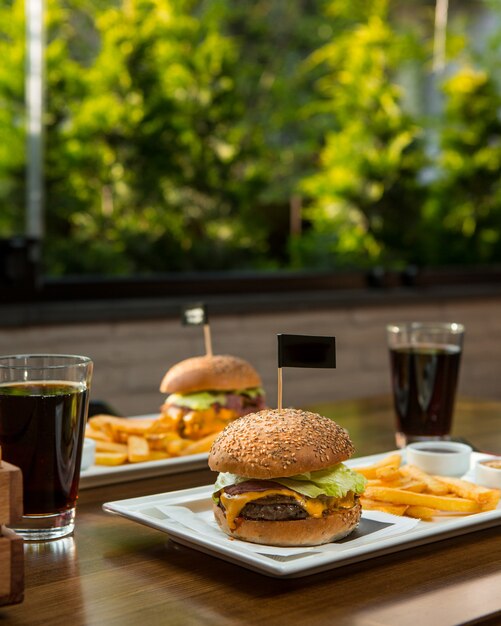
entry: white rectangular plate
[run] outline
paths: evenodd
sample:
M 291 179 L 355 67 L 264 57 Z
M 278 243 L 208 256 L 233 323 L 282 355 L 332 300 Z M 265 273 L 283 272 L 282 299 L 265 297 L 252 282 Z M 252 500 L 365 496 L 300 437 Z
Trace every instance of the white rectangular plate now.
M 199 454 L 182 456 L 159 460 L 135 463 L 131 463 L 115 466 L 93 465 L 81 472 L 79 488 L 83 489 L 158 476 L 180 473 L 207 467 L 208 452 Z M 145 418 L 158 417 L 158 414 L 150 415 L 135 416 L 135 418 Z
M 270 576 L 288 578 L 308 575 L 398 551 L 501 524 L 501 504 L 496 510 L 470 515 L 444 516 L 428 522 L 399 517 L 375 511 L 364 511 L 359 528 L 343 540 L 322 546 L 301 548 L 280 548 L 272 546 L 262 546 L 229 538 L 219 528 L 213 518 L 211 497 L 213 485 L 108 503 L 103 504 L 104 511 L 116 514 L 167 533 L 172 540 L 189 547 Z M 370 464 L 389 453 L 349 460 L 346 464 L 352 466 Z M 486 455 L 472 453 L 472 464 Z M 466 478 L 471 479 L 469 473 Z

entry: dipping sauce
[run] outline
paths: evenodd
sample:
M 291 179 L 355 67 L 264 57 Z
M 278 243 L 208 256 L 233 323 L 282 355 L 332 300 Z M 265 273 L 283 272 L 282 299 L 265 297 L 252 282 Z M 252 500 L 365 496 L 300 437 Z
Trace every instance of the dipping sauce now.
M 495 469 L 501 470 L 501 460 L 490 460 L 488 461 L 481 462 L 483 463 L 481 464 Z
M 420 447 L 419 450 L 423 452 L 432 453 L 442 454 L 447 453 L 456 454 L 460 451 L 458 450 L 446 448 L 442 448 L 434 447 L 435 448 Z

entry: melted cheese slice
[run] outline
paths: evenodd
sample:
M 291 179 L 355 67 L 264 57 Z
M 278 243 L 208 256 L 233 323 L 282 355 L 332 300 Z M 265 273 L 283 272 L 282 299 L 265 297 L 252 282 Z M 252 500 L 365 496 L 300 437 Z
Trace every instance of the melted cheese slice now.
M 202 410 L 191 410 L 187 412 L 177 406 L 166 403 L 162 408 L 163 413 L 162 420 L 163 424 L 168 424 L 172 430 L 177 430 L 183 437 L 188 439 L 197 440 L 215 432 L 220 432 L 229 422 L 238 417 L 238 413 L 230 409 L 223 407 L 212 407 Z
M 272 489 L 256 492 L 249 491 L 242 494 L 231 496 L 222 491 L 219 496 L 226 512 L 226 518 L 229 528 L 233 531 L 237 526 L 236 521 L 245 505 L 255 500 L 275 495 L 283 495 L 294 498 L 307 513 L 310 517 L 321 518 L 325 510 L 337 508 L 352 508 L 355 502 L 355 498 L 353 492 L 349 492 L 344 498 L 337 499 L 331 498 L 324 500 L 309 498 L 297 492 L 284 487 L 280 489 Z

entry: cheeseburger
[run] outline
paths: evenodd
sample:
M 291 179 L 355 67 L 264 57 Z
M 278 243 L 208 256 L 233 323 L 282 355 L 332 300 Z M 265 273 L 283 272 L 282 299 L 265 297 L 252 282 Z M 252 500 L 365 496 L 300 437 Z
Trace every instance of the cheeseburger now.
M 318 545 L 341 539 L 353 531 L 359 522 L 361 511 L 359 496 L 364 490 L 366 481 L 364 477 L 346 467 L 343 462 L 353 454 L 354 448 L 347 432 L 332 420 L 314 413 L 295 409 L 265 410 L 244 417 L 228 425 L 213 443 L 208 460 L 211 469 L 220 472 L 213 490 L 213 511 L 218 524 L 227 535 L 249 542 L 279 546 L 307 546 Z
M 161 408 L 163 421 L 171 424 L 181 437 L 196 440 L 220 431 L 231 421 L 246 414 L 265 408 L 264 395 L 260 376 L 248 362 L 238 357 L 226 355 L 206 355 L 183 360 L 167 371 L 160 385 L 160 392 L 169 394 Z

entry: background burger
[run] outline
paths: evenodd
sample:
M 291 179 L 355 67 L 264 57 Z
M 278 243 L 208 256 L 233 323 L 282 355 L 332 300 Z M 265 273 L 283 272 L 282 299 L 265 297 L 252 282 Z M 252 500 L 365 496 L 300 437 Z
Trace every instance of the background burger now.
M 244 359 L 228 355 L 207 355 L 191 358 L 181 361 L 168 370 L 160 384 L 160 391 L 169 394 L 161 408 L 163 422 L 171 422 L 173 428 L 181 437 L 196 440 L 220 431 L 231 421 L 246 414 L 260 410 L 265 407 L 264 393 L 260 376 L 254 368 Z
M 233 422 L 219 435 L 213 444 L 209 456 L 209 465 L 212 470 L 220 472 L 213 491 L 213 507 L 215 518 L 224 532 L 233 537 L 255 543 L 283 546 L 300 546 L 317 545 L 340 539 L 352 532 L 359 522 L 361 511 L 359 496 L 365 490 L 365 477 L 342 465 L 355 451 L 347 431 L 328 418 L 309 412 L 293 409 L 264 410 Z

